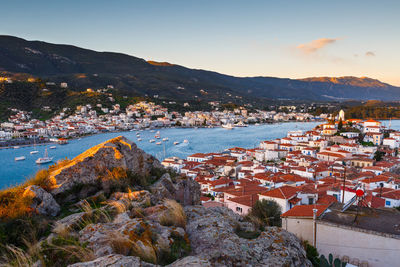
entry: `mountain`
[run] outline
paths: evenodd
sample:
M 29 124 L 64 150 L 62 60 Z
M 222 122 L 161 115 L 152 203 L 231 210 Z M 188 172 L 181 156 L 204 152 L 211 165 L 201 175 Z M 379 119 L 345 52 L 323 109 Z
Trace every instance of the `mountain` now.
M 161 97 L 183 100 L 193 99 L 230 101 L 238 99 L 257 100 L 261 98 L 268 99 L 313 100 L 347 100 L 351 99 L 360 100 L 374 99 L 383 100 L 393 100 L 400 99 L 400 88 L 368 78 L 344 77 L 336 78 L 324 77 L 320 78 L 290 79 L 267 77 L 236 77 L 204 70 L 192 69 L 166 62 L 147 61 L 143 59 L 119 53 L 107 52 L 98 52 L 69 45 L 52 44 L 39 41 L 29 41 L 11 36 L 0 36 L 0 72 L 25 73 L 56 82 L 68 82 L 69 87 L 78 90 L 103 87 L 110 84 L 127 94 L 140 96 L 147 95 L 152 96 L 157 94 Z

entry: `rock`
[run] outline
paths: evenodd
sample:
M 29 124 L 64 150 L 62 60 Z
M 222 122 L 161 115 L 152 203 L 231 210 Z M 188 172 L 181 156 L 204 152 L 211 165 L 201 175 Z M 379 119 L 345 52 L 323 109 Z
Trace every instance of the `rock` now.
M 311 266 L 311 263 L 307 260 L 305 251 L 300 242 L 293 234 L 276 227 L 269 227 L 256 238 L 252 239 L 245 239 L 238 236 L 235 231 L 238 227 L 249 229 L 248 223 L 244 222 L 242 218 L 229 209 L 224 207 L 215 207 L 207 209 L 201 206 L 193 206 L 184 208 L 188 219 L 186 230 L 190 240 L 192 249 L 192 254 L 207 260 L 214 266 Z
M 140 259 L 140 258 L 132 256 L 125 256 L 117 254 L 111 254 L 96 259 L 92 261 L 86 262 L 76 263 L 72 265 L 69 265 L 69 267 L 148 267 L 155 266 L 155 265 L 147 263 L 143 263 Z
M 78 212 L 80 213 L 75 213 L 65 217 L 57 221 L 55 225 L 57 226 L 54 228 L 61 228 L 72 229 L 80 223 L 84 218 L 86 214 L 86 212 Z M 57 233 L 57 229 L 52 229 L 55 230 Z
M 49 179 L 52 185 L 51 193 L 56 196 L 67 192 L 77 186 L 82 187 L 77 194 L 80 199 L 84 198 L 96 192 L 97 188 L 95 186 L 104 175 L 115 168 L 119 167 L 130 171 L 135 174 L 142 176 L 148 176 L 153 168 L 163 168 L 159 161 L 139 148 L 135 144 L 124 137 L 120 136 L 109 140 L 93 147 L 89 149 L 73 159 L 67 164 L 51 172 Z
M 89 248 L 94 251 L 95 256 L 99 257 L 114 253 L 121 253 L 120 251 L 116 251 L 115 248 L 122 248 L 115 244 L 124 244 L 123 247 L 129 250 L 129 247 L 135 247 L 147 255 L 155 255 L 158 250 L 167 249 L 172 243 L 174 239 L 170 236 L 177 235 L 183 237 L 185 235 L 185 231 L 181 228 L 177 227 L 169 227 L 160 225 L 157 221 L 151 221 L 141 218 L 130 218 L 127 211 L 118 215 L 113 222 L 92 224 L 89 225 L 79 232 L 79 239 L 81 243 L 87 243 Z
M 151 199 L 153 204 L 159 203 L 166 198 L 169 199 L 174 199 L 185 206 L 188 205 L 198 205 L 201 203 L 200 199 L 201 195 L 200 186 L 197 182 L 188 177 L 189 178 L 180 178 L 174 183 L 168 173 L 166 173 L 155 183 L 150 187 L 151 194 Z
M 185 257 L 176 261 L 169 265 L 166 266 L 169 267 L 210 267 L 212 266 L 210 262 L 206 259 L 202 259 L 198 257 L 194 256 L 188 256 L 186 257 Z
M 52 195 L 39 186 L 35 185 L 31 185 L 31 186 L 26 187 L 22 197 L 24 197 L 32 199 L 32 201 L 31 208 L 35 209 L 39 214 L 45 215 L 56 216 L 60 211 L 60 206 L 55 200 Z

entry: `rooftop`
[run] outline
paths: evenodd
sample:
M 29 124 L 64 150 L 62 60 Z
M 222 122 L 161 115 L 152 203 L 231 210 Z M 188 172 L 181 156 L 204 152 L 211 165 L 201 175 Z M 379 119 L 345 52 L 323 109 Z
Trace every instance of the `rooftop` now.
M 400 212 L 394 209 L 374 209 L 363 207 L 352 206 L 344 212 L 341 212 L 343 205 L 342 203 L 333 203 L 319 218 L 321 221 L 349 227 L 352 227 L 386 234 L 395 235 L 396 238 L 400 238 Z M 356 210 L 359 209 L 359 212 Z

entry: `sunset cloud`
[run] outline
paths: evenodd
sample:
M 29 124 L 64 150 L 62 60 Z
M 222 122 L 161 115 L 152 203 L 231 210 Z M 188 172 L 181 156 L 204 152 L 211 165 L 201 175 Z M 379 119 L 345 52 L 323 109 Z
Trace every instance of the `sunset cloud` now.
M 309 43 L 303 44 L 298 45 L 296 48 L 306 54 L 310 54 L 314 53 L 328 45 L 331 44 L 335 43 L 338 39 L 339 38 L 333 38 L 335 39 L 329 38 L 319 38 L 321 39 L 314 40 Z
M 372 57 L 376 56 L 375 55 L 375 53 L 371 51 L 367 51 L 365 54 L 365 56 Z

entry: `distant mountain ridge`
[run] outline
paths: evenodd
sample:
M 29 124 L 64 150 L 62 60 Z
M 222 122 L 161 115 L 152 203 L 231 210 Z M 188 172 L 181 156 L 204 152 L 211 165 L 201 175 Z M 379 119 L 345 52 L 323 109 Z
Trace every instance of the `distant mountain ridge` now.
M 256 100 L 263 99 L 320 100 L 366 100 L 370 99 L 385 100 L 400 100 L 400 88 L 370 78 L 342 77 L 323 77 L 299 79 L 291 79 L 268 77 L 236 77 L 205 70 L 191 69 L 171 63 L 150 61 L 120 53 L 106 52 L 98 52 L 69 45 L 54 44 L 38 41 L 29 41 L 15 37 L 2 35 L 0 39 L 0 70 L 15 73 L 26 73 L 57 82 L 67 82 L 71 88 L 80 89 L 103 87 L 111 84 L 129 94 L 136 95 L 158 95 L 162 97 L 184 100 L 188 99 L 213 100 L 231 100 L 240 98 Z

